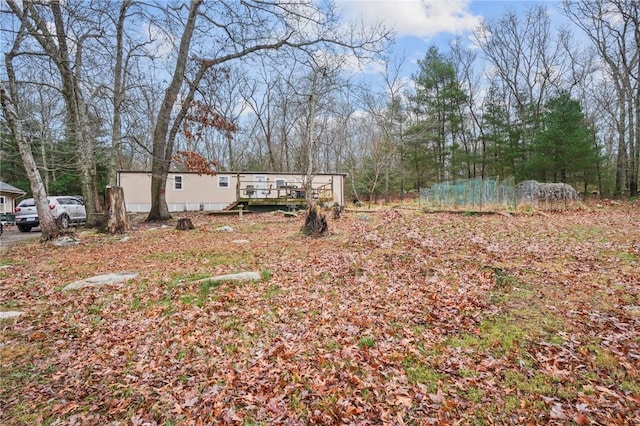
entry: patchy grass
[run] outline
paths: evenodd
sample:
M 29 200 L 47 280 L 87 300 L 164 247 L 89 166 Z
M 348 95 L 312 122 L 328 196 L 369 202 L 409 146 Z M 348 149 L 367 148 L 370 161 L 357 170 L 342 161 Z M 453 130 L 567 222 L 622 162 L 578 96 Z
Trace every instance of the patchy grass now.
M 361 349 L 369 348 L 373 348 L 375 344 L 375 341 L 373 337 L 368 336 L 364 336 L 362 337 L 361 337 L 358 343 L 358 347 Z
M 263 282 L 267 282 L 271 280 L 273 278 L 273 274 L 270 270 L 264 269 L 266 270 L 262 270 L 260 274 L 261 275 L 261 279 Z
M 126 242 L 95 233 L 82 233 L 81 245 L 61 248 L 29 241 L 14 248 L 2 261 L 1 310 L 25 310 L 20 318 L 0 321 L 0 423 L 4 425 L 138 423 L 180 425 L 201 422 L 207 424 L 368 424 L 387 423 L 424 424 L 426 418 L 461 424 L 552 424 L 556 423 L 633 424 L 638 415 L 640 333 L 636 306 L 640 303 L 639 230 L 640 214 L 635 207 L 625 206 L 589 211 L 504 216 L 437 213 L 398 209 L 344 215 L 329 223 L 330 236 L 312 240 L 300 234 L 304 218 L 284 218 L 277 214 L 216 218 L 194 215 L 198 232 L 137 228 Z M 93 275 L 124 270 L 140 272 L 140 277 L 124 285 L 70 292 L 59 291 L 66 283 Z M 201 279 L 242 270 L 261 270 L 261 280 L 249 285 Z M 213 231 L 224 224 L 234 227 L 233 235 Z M 248 244 L 232 244 L 238 238 L 249 240 Z
M 446 376 L 435 369 L 430 367 L 413 357 L 406 357 L 402 364 L 410 384 L 419 384 L 424 386 L 429 392 L 434 393 L 438 390 L 440 383 Z

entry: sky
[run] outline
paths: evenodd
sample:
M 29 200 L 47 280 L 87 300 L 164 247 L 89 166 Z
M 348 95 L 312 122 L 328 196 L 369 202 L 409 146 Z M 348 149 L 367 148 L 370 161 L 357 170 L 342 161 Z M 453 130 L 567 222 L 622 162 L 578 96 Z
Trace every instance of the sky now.
M 373 23 L 380 21 L 387 27 L 393 29 L 396 35 L 395 53 L 400 57 L 405 57 L 408 63 L 406 72 L 410 75 L 418 59 L 423 59 L 430 46 L 434 45 L 445 48 L 448 42 L 457 36 L 464 40 L 468 40 L 473 30 L 485 20 L 497 19 L 510 11 L 518 12 L 528 10 L 532 5 L 544 4 L 552 14 L 560 5 L 560 0 L 540 0 L 536 1 L 510 0 L 334 0 L 346 20 L 361 19 Z

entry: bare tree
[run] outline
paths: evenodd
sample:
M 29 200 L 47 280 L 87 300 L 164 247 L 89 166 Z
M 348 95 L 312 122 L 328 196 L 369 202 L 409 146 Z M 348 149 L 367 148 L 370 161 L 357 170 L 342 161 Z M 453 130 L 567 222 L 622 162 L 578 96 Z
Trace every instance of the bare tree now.
M 123 129 L 123 121 L 124 109 L 132 103 L 132 98 L 129 94 L 135 88 L 139 88 L 143 82 L 137 81 L 141 73 L 135 71 L 135 66 L 138 58 L 146 56 L 144 49 L 154 41 L 150 39 L 135 39 L 127 30 L 131 24 L 127 25 L 135 16 L 141 15 L 140 11 L 136 10 L 137 3 L 131 0 L 123 0 L 118 6 L 108 1 L 105 7 L 105 14 L 112 24 L 112 28 L 107 29 L 113 33 L 106 36 L 101 40 L 104 44 L 105 60 L 105 66 L 110 69 L 113 62 L 113 74 L 109 76 L 111 81 L 105 82 L 105 86 L 110 86 L 109 106 L 112 110 L 111 125 L 111 144 L 109 152 L 109 160 L 106 180 L 108 185 L 112 186 L 116 184 L 116 175 L 117 169 L 122 167 L 122 159 L 121 148 L 125 137 L 131 137 Z M 115 46 L 111 45 L 111 39 L 115 39 Z M 148 91 L 150 87 L 145 87 L 144 92 Z
M 480 96 L 481 98 L 481 75 L 476 72 L 476 67 L 478 56 L 474 50 L 464 48 L 459 38 L 450 44 L 452 61 L 455 66 L 459 81 L 463 90 L 467 95 L 466 102 L 460 104 L 461 130 L 461 137 L 465 154 L 465 161 L 467 170 L 467 178 L 474 178 L 478 176 L 485 177 L 485 162 L 481 161 L 485 153 L 480 143 L 485 140 L 481 123 Z
M 631 196 L 638 194 L 638 179 L 640 163 L 640 87 L 638 79 L 640 75 L 640 59 L 639 55 L 640 29 L 638 2 L 617 0 L 609 1 L 598 0 L 594 1 L 568 0 L 563 3 L 564 12 L 589 38 L 596 49 L 606 68 L 617 95 L 616 107 L 617 111 L 617 142 L 616 177 L 616 190 L 619 195 L 628 189 Z
M 382 138 L 372 145 L 374 164 L 379 164 L 382 168 L 385 202 L 389 201 L 391 175 L 400 175 L 400 194 L 404 194 L 406 182 L 404 172 L 400 166 L 403 160 L 402 138 L 405 122 L 405 103 L 404 94 L 406 90 L 406 85 L 401 78 L 400 72 L 406 60 L 403 56 L 395 58 L 384 58 L 384 71 L 382 75 L 384 82 L 384 92 L 375 100 L 369 99 L 369 112 L 375 119 L 378 127 L 382 133 Z
M 255 118 L 256 138 L 265 143 L 267 154 L 267 169 L 274 171 L 281 171 L 285 170 L 282 154 L 282 150 L 278 148 L 278 111 L 282 104 L 287 102 L 287 99 L 279 97 L 280 90 L 279 87 L 283 79 L 281 73 L 277 72 L 271 68 L 268 64 L 263 61 L 259 73 L 260 81 L 254 80 L 253 84 L 246 86 L 243 95 L 243 99 L 247 106 L 254 114 Z
M 525 147 L 529 145 L 540 124 L 543 106 L 553 88 L 558 87 L 562 78 L 559 72 L 563 67 L 565 58 L 561 40 L 553 38 L 550 18 L 545 6 L 533 6 L 522 16 L 511 11 L 497 20 L 485 22 L 475 34 L 475 41 L 491 65 L 491 69 L 501 81 L 501 85 L 505 90 L 505 94 L 513 100 L 514 111 L 510 111 L 515 117 L 519 125 L 521 134 L 522 156 L 526 153 Z M 519 164 L 523 165 L 526 158 L 522 158 Z
M 379 28 L 369 28 L 366 32 L 358 34 L 352 29 L 346 32 L 338 26 L 337 16 L 332 8 L 325 8 L 310 0 L 299 1 L 294 3 L 266 2 L 217 2 L 205 3 L 201 0 L 191 0 L 186 14 L 180 15 L 183 21 L 175 64 L 161 107 L 158 111 L 154 136 L 152 166 L 152 205 L 147 221 L 160 220 L 169 218 L 165 196 L 166 180 L 174 148 L 176 135 L 203 78 L 210 68 L 244 57 L 264 52 L 292 49 L 305 50 L 315 45 L 326 44 L 337 46 L 359 54 L 378 50 L 389 34 Z M 178 95 L 185 81 L 185 73 L 190 58 L 197 62 L 193 75 L 187 77 L 187 91 L 178 103 Z M 207 47 L 194 42 L 194 36 L 207 35 Z M 217 33 L 225 42 L 211 44 Z M 169 10 L 179 14 L 183 7 Z
M 23 129 L 21 119 L 18 108 L 18 104 L 15 100 L 18 95 L 15 72 L 13 66 L 12 61 L 17 52 L 25 34 L 25 27 L 21 26 L 12 48 L 9 52 L 5 54 L 5 63 L 10 90 L 6 90 L 4 86 L 0 86 L 0 104 L 4 113 L 5 118 L 17 145 L 28 176 L 38 215 L 43 239 L 46 240 L 52 239 L 58 235 L 58 229 L 50 210 L 46 192 L 43 182 L 31 150 L 31 144 L 24 137 Z
M 62 86 L 61 91 L 66 107 L 66 136 L 77 147 L 79 175 L 88 216 L 87 225 L 94 225 L 98 222 L 94 214 L 102 209 L 97 190 L 95 156 L 90 115 L 81 84 L 82 74 L 83 47 L 86 41 L 101 35 L 100 29 L 90 25 L 85 26 L 84 31 L 71 37 L 67 33 L 68 27 L 60 0 L 52 0 L 47 5 L 29 0 L 23 0 L 21 6 L 14 0 L 7 0 L 8 6 L 26 29 L 30 37 L 35 39 L 45 54 L 57 68 Z M 53 29 L 47 24 L 53 21 Z

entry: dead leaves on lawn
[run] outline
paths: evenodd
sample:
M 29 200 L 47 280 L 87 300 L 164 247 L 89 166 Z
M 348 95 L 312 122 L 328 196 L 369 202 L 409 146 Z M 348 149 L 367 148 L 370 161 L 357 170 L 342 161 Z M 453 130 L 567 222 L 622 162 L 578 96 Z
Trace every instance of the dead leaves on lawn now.
M 258 424 L 636 424 L 640 418 L 639 280 L 640 236 L 638 211 L 616 206 L 605 211 L 569 212 L 539 216 L 424 214 L 417 210 L 391 210 L 365 215 L 345 214 L 330 223 L 331 234 L 318 240 L 304 237 L 300 231 L 303 219 L 264 214 L 245 218 L 192 216 L 197 229 L 187 234 L 168 228 L 134 230 L 126 241 L 84 232 L 79 245 L 65 248 L 33 243 L 17 247 L 10 255 L 0 291 L 3 307 L 25 311 L 20 319 L 0 321 L 0 392 L 2 424 Z M 120 270 L 138 271 L 140 276 L 126 284 L 71 293 L 59 291 L 66 282 Z M 263 271 L 263 280 L 257 283 L 209 282 L 201 278 L 247 270 Z M 230 225 L 237 231 L 229 235 L 213 231 L 221 225 Z M 249 242 L 233 244 L 238 237 Z

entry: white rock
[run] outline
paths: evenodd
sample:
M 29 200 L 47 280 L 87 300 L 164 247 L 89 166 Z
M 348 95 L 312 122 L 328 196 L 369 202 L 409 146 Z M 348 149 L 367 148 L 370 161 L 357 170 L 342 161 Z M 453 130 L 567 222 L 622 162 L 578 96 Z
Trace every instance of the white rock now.
M 216 229 L 217 232 L 230 232 L 228 233 L 234 232 L 234 229 L 232 227 L 228 226 L 223 226 Z
M 109 284 L 121 283 L 137 277 L 140 274 L 132 272 L 123 272 L 119 273 L 113 273 L 96 276 L 68 284 L 61 290 L 64 291 L 86 288 L 97 287 Z
M 256 272 L 243 272 L 239 273 L 230 274 L 215 276 L 199 280 L 197 282 L 212 281 L 257 281 L 261 279 L 260 273 Z
M 66 237 L 61 237 L 57 239 L 57 240 L 53 242 L 53 245 L 58 246 L 66 246 L 79 244 L 80 240 L 72 237 L 64 236 Z
M 0 312 L 0 319 L 5 319 L 14 318 L 19 316 L 23 314 L 23 312 L 17 311 L 6 311 L 4 312 Z

